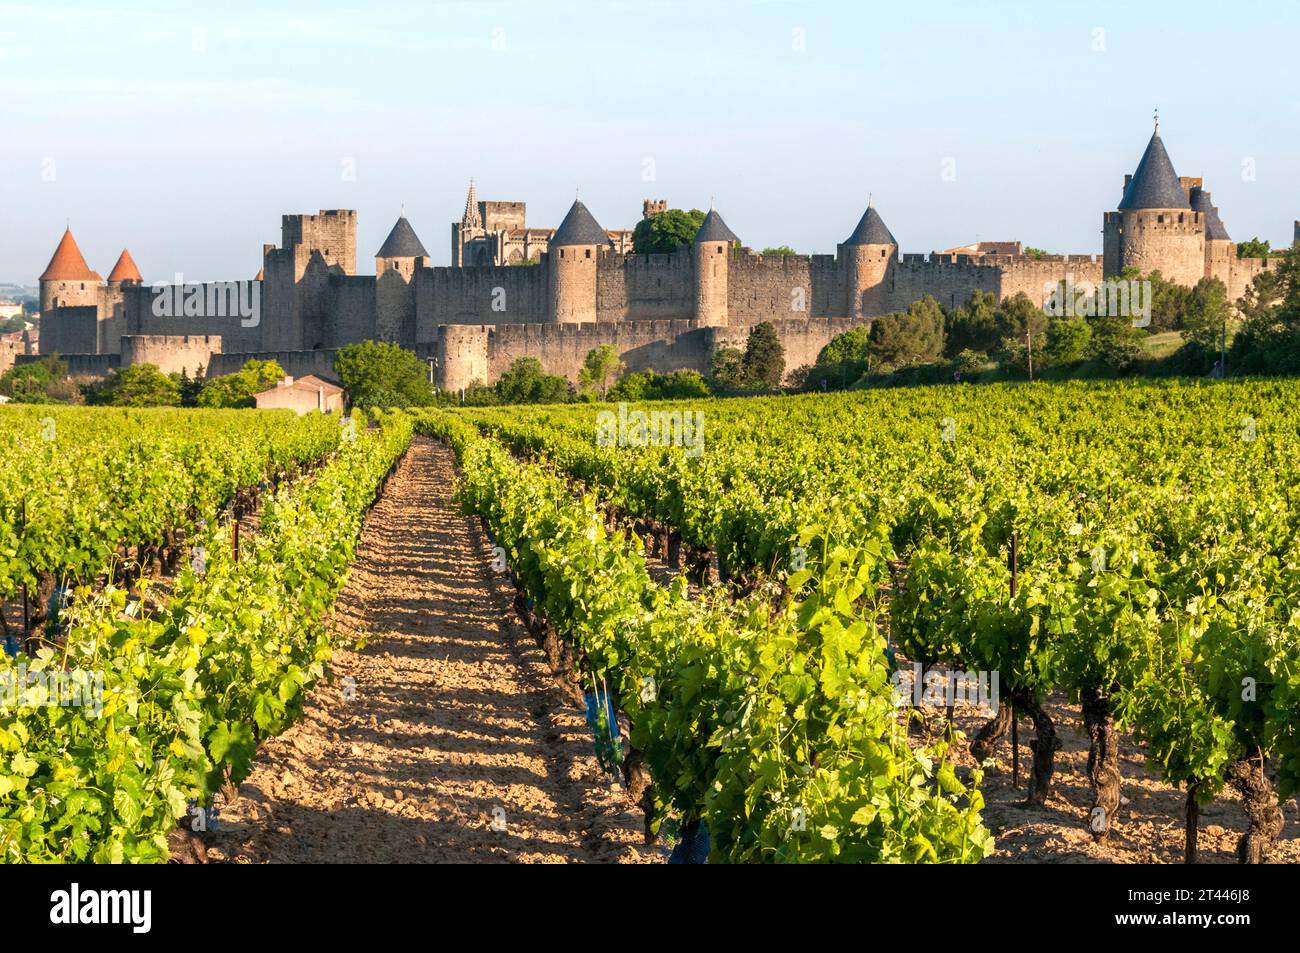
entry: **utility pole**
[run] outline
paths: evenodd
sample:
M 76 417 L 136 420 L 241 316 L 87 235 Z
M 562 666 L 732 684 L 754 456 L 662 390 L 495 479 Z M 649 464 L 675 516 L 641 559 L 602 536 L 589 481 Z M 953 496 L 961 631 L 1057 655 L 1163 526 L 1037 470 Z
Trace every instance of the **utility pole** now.
M 1032 343 L 1032 333 L 1031 329 L 1027 324 L 1026 333 L 1027 345 L 1028 367 L 1029 380 L 1032 382 L 1033 378 Z
M 1221 329 L 1221 340 L 1220 379 L 1226 379 L 1226 330 L 1227 318 L 1225 313 L 1225 315 Z

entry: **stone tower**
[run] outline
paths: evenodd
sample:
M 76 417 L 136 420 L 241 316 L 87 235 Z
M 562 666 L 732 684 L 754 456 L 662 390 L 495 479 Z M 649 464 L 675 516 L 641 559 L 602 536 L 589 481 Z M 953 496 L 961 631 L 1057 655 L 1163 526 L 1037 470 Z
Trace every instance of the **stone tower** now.
M 1219 215 L 1218 210 L 1212 203 L 1210 193 L 1199 186 L 1194 186 L 1190 191 L 1190 206 L 1200 215 L 1204 226 L 1205 260 L 1204 276 L 1219 278 L 1226 288 L 1231 288 L 1231 273 L 1236 257 L 1236 245 L 1231 239 Z
M 103 279 L 89 268 L 69 228 L 65 232 L 45 270 L 39 278 L 40 306 L 42 313 L 47 313 L 57 307 L 82 306 L 96 306 L 99 285 Z
M 139 285 L 143 283 L 142 277 L 129 251 L 124 249 L 109 275 L 107 281 L 109 288 L 114 289 L 132 285 Z
M 549 320 L 560 323 L 593 322 L 597 320 L 597 267 L 600 254 L 610 244 L 608 235 L 581 201 L 576 200 L 550 240 L 547 255 L 549 293 Z
M 1189 286 L 1196 284 L 1206 271 L 1205 224 L 1201 213 L 1193 210 L 1159 135 L 1158 124 L 1133 175 L 1126 177 L 1123 196 L 1116 211 L 1104 214 L 1104 275 L 1116 276 L 1126 267 L 1136 267 L 1143 276 L 1157 270 L 1167 279 Z
M 732 249 L 739 240 L 715 209 L 711 209 L 704 219 L 693 241 L 693 261 L 695 273 L 695 319 L 701 326 L 726 326 L 728 322 L 728 277 Z
M 886 279 L 897 258 L 898 248 L 897 242 L 877 211 L 869 204 L 852 234 L 838 248 L 837 255 L 846 291 L 845 313 L 854 319 L 882 315 L 888 312 L 888 285 Z
M 428 253 L 403 213 L 398 219 L 375 257 L 376 288 L 375 293 L 375 339 L 385 341 L 396 342 L 415 339 L 415 288 L 414 277 L 417 270 L 428 265 Z

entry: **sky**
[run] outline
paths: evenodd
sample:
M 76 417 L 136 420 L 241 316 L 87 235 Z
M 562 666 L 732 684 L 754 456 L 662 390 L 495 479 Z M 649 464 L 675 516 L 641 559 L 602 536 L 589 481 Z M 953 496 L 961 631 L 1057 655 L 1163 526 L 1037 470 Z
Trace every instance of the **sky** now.
M 279 243 L 281 214 L 342 207 L 358 210 L 358 273 L 373 273 L 373 255 L 403 208 L 436 264 L 449 263 L 450 223 L 460 220 L 471 175 L 482 199 L 526 201 L 529 226 L 556 227 L 577 193 L 606 228 L 632 228 L 645 198 L 666 198 L 672 207 L 717 208 L 746 245 L 828 254 L 850 233 L 870 198 L 907 253 L 984 240 L 1016 240 L 1057 253 L 1100 253 L 1102 213 L 1114 207 L 1151 134 L 1154 110 L 1178 174 L 1203 176 L 1231 236 L 1289 244 L 1300 207 L 1300 98 L 1293 95 L 1299 5 L 1275 3 L 865 2 L 861 0 L 490 0 L 342 5 L 327 3 L 42 2 L 0 5 L 0 282 L 35 284 L 68 222 L 91 267 L 104 275 L 128 246 L 147 281 L 236 279 L 257 273 L 263 243 Z

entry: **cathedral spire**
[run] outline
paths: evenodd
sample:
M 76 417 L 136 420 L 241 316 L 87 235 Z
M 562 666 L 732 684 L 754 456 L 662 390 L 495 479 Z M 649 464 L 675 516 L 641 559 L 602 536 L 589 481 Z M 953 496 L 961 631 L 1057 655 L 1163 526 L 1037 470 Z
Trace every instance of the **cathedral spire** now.
M 462 220 L 462 225 L 467 228 L 482 228 L 482 220 L 480 214 L 474 179 L 471 176 L 465 210 Z

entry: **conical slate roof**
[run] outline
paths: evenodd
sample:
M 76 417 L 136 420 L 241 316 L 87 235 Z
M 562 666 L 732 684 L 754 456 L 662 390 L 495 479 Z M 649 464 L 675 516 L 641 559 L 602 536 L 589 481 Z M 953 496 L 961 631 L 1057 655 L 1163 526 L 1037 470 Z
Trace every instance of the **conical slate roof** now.
M 44 281 L 98 281 L 98 277 L 90 269 L 69 229 L 67 229 L 48 265 L 39 280 Z
M 402 215 L 397 221 L 375 257 L 380 258 L 404 258 L 427 257 L 428 254 L 406 217 Z
M 584 245 L 603 245 L 609 242 L 608 235 L 581 201 L 576 200 L 549 242 L 549 247 Z
M 126 281 L 143 282 L 142 277 L 129 251 L 124 249 L 108 277 L 108 282 L 119 282 Z
M 885 224 L 874 206 L 869 206 L 864 213 L 851 236 L 844 243 L 849 246 L 892 244 L 897 245 L 896 240 Z
M 1167 152 L 1157 131 L 1152 137 L 1130 181 L 1118 206 L 1119 210 L 1134 209 L 1189 209 L 1190 206 Z
M 711 209 L 704 219 L 694 239 L 695 243 L 718 241 L 737 242 L 738 238 L 727 225 L 721 216 L 715 209 Z
M 1210 193 L 1201 189 L 1194 189 L 1192 193 L 1192 209 L 1205 215 L 1206 226 L 1205 234 L 1206 240 L 1231 240 L 1216 208 L 1212 204 Z

